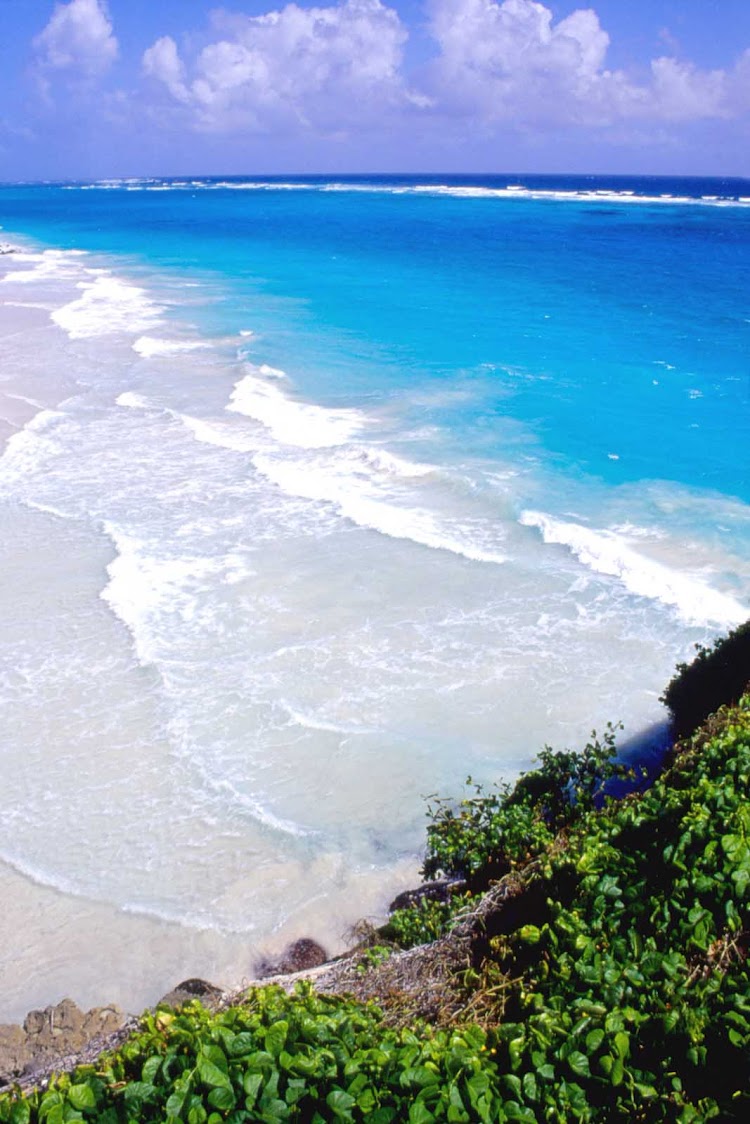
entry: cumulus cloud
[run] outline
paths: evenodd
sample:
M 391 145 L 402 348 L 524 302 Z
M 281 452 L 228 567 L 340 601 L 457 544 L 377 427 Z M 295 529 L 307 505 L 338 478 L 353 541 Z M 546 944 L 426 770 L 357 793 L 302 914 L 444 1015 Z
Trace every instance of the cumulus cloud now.
M 432 87 L 441 104 L 455 112 L 473 113 L 487 121 L 511 120 L 517 123 L 602 125 L 642 118 L 654 121 L 678 121 L 726 114 L 726 72 L 706 71 L 668 57 L 652 61 L 650 80 L 637 81 L 623 71 L 607 69 L 606 58 L 610 40 L 593 9 L 580 9 L 555 23 L 552 10 L 535 0 L 431 0 L 429 29 L 441 50 L 432 68 Z
M 616 134 L 624 128 L 659 130 L 691 121 L 737 117 L 750 109 L 750 50 L 734 68 L 705 70 L 684 59 L 666 56 L 644 61 L 637 73 L 608 67 L 609 36 L 593 8 L 578 8 L 558 20 L 542 0 L 427 0 L 427 29 L 434 46 L 433 57 L 421 66 L 418 79 L 411 80 L 404 67 L 404 48 L 409 35 L 397 12 L 382 0 L 335 0 L 328 6 L 304 7 L 296 3 L 256 16 L 218 11 L 213 14 L 213 27 L 201 50 L 182 55 L 171 36 L 160 37 L 142 54 L 142 72 L 163 88 L 178 119 L 208 131 L 304 131 L 332 136 L 352 129 L 403 123 L 408 130 L 423 125 L 438 131 L 449 121 L 486 130 L 515 129 L 538 135 L 549 129 L 594 128 Z M 77 7 L 100 11 L 97 0 L 73 0 L 61 13 Z
M 44 69 L 74 72 L 85 77 L 95 77 L 108 69 L 118 54 L 118 45 L 104 0 L 71 0 L 66 4 L 57 4 L 47 25 L 34 41 L 38 64 Z
M 189 106 L 199 127 L 216 130 L 246 127 L 259 129 L 299 125 L 327 130 L 376 116 L 408 97 L 401 78 L 402 48 L 408 35 L 395 11 L 376 0 L 347 0 L 334 6 L 305 8 L 293 4 L 257 17 L 240 15 L 217 17 L 217 24 L 224 37 L 204 47 L 188 67 L 170 36 L 159 39 L 143 54 L 144 73 L 160 81 L 177 101 Z

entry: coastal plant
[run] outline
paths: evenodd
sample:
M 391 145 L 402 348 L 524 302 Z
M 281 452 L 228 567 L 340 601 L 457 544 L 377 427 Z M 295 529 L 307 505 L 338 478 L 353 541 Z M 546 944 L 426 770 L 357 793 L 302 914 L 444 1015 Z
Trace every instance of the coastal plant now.
M 634 779 L 634 770 L 616 758 L 616 726 L 609 723 L 601 739 L 594 733 L 582 751 L 555 750 L 547 746 L 538 754 L 538 767 L 522 775 L 514 786 L 500 784 L 487 791 L 469 777 L 466 783 L 474 791 L 456 806 L 452 800 L 434 798 L 428 807 L 427 847 L 422 873 L 429 879 L 445 876 L 467 880 L 472 891 L 485 888 L 489 883 L 526 864 L 549 848 L 558 833 L 569 828 L 587 812 L 604 802 L 609 782 L 615 779 Z
M 96 1066 L 79 1067 L 72 1075 L 55 1078 L 46 1091 L 27 1095 L 11 1094 L 0 1098 L 0 1120 L 9 1124 L 65 1124 L 72 1119 L 117 1124 L 133 1121 L 202 1124 L 301 1121 L 311 1124 L 348 1122 L 429 1124 L 433 1121 L 490 1122 L 506 1120 L 494 1058 L 485 1032 L 476 1026 L 438 1030 L 422 1024 L 400 1031 L 383 1026 L 380 1009 L 344 999 L 316 996 L 308 985 L 299 985 L 293 996 L 271 986 L 252 991 L 242 1005 L 212 1016 L 195 1001 L 178 1013 L 162 1010 L 144 1017 L 140 1031 Z
M 176 1012 L 164 1008 L 144 1017 L 139 1031 L 108 1057 L 52 1080 L 46 1089 L 0 1095 L 1 1124 L 63 1124 L 77 1120 L 122 1124 L 133 1121 L 203 1124 L 294 1121 L 430 1124 L 434 1121 L 608 1124 L 616 1120 L 679 1124 L 750 1119 L 750 696 L 745 696 L 675 748 L 670 766 L 647 791 L 605 801 L 597 771 L 557 757 L 542 757 L 543 780 L 487 794 L 477 789 L 463 809 L 445 817 L 449 831 L 437 833 L 433 853 L 481 885 L 501 846 L 513 867 L 512 916 L 476 944 L 484 959 L 463 966 L 462 986 L 470 993 L 454 1024 L 439 1028 L 417 1020 L 405 1028 L 390 1025 L 381 1008 L 348 998 L 319 996 L 303 984 L 291 996 L 274 987 L 256 989 L 238 1006 L 212 1015 L 195 1002 Z M 451 926 L 437 906 L 465 909 L 473 890 L 465 887 L 445 904 L 422 898 L 423 925 Z
M 383 937 L 392 941 L 402 949 L 407 949 L 436 940 L 450 929 L 452 919 L 471 901 L 471 891 L 453 895 L 447 900 L 435 900 L 424 897 L 414 904 L 394 911 L 390 915 L 387 923 L 380 929 Z
M 696 644 L 696 655 L 690 663 L 679 664 L 661 699 L 671 712 L 674 731 L 677 738 L 691 735 L 707 717 L 724 705 L 733 705 L 750 685 L 750 620 L 723 637 L 718 639 L 709 647 Z

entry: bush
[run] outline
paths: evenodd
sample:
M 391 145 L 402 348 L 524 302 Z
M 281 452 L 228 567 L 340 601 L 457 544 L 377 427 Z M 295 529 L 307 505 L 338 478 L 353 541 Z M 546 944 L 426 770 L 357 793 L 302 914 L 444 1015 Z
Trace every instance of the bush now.
M 675 738 L 690 736 L 706 718 L 722 706 L 735 704 L 750 684 L 750 620 L 707 648 L 700 645 L 696 646 L 697 655 L 690 664 L 683 663 L 679 665 L 661 700 L 671 712 Z

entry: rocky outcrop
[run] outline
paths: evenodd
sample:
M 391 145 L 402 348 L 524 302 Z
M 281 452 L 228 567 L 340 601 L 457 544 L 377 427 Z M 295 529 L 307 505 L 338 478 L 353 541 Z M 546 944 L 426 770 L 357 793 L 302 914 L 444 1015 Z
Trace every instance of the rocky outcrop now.
M 122 1027 L 125 1020 L 123 1012 L 116 1006 L 98 1007 L 84 1012 L 70 999 L 66 998 L 56 1005 L 29 1012 L 22 1026 L 14 1025 L 0 1025 L 0 1085 L 9 1083 L 22 1075 L 44 1067 L 48 1059 L 80 1054 L 89 1044 L 102 1042 Z

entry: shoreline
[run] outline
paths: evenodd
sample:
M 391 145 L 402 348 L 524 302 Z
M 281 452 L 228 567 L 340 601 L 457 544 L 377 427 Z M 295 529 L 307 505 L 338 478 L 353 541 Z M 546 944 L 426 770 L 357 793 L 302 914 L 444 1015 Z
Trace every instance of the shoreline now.
M 347 834 L 348 823 L 343 812 L 324 824 L 336 842 L 341 843 L 340 852 L 345 857 L 342 860 L 337 852 L 334 857 L 338 864 L 308 861 L 307 853 L 298 861 L 295 852 L 294 861 L 278 862 L 263 868 L 260 862 L 254 866 L 252 856 L 246 860 L 235 879 L 233 869 L 231 877 L 217 882 L 221 890 L 212 897 L 214 855 L 219 854 L 219 847 L 211 854 L 202 872 L 208 891 L 201 897 L 185 895 L 183 912 L 185 916 L 207 916 L 218 898 L 217 925 L 220 928 L 223 919 L 228 917 L 230 925 L 237 918 L 247 920 L 247 931 L 231 933 L 226 937 L 224 932 L 209 929 L 193 929 L 180 924 L 179 933 L 175 924 L 159 917 L 146 917 L 146 910 L 150 907 L 156 912 L 160 905 L 166 914 L 171 907 L 175 916 L 183 905 L 176 895 L 170 900 L 167 894 L 160 899 L 158 877 L 147 894 L 132 891 L 134 879 L 124 879 L 112 891 L 111 886 L 104 887 L 101 893 L 110 892 L 112 905 L 67 894 L 63 888 L 60 891 L 31 882 L 22 875 L 7 868 L 0 868 L 0 887 L 3 900 L 11 903 L 7 911 L 7 928 L 11 936 L 0 955 L 0 976 L 9 983 L 0 987 L 5 1001 L 9 996 L 13 997 L 13 1017 L 23 1017 L 28 1010 L 49 1003 L 55 997 L 72 994 L 75 1000 L 85 1006 L 113 999 L 126 1009 L 139 1009 L 160 993 L 168 980 L 196 974 L 221 981 L 244 978 L 252 974 L 249 964 L 262 957 L 269 944 L 279 949 L 303 933 L 312 933 L 332 952 L 343 945 L 343 930 L 352 914 L 377 913 L 377 907 L 347 911 L 341 906 L 361 892 L 368 901 L 383 903 L 393 897 L 398 890 L 414 885 L 414 877 L 398 873 L 409 866 L 416 867 L 416 859 L 403 859 L 404 850 L 397 851 L 392 868 L 387 868 L 386 876 L 395 879 L 393 887 L 387 894 L 382 891 L 382 872 L 365 866 L 356 875 L 344 868 L 349 836 Z M 76 358 L 81 356 L 84 374 L 95 369 L 107 352 L 108 341 L 73 340 L 59 325 L 50 323 L 50 310 L 40 306 L 22 308 L 24 301 L 33 301 L 38 294 L 36 280 L 23 293 L 14 292 L 13 297 L 19 296 L 19 301 L 4 311 L 10 318 L 4 322 L 9 326 L 12 319 L 14 331 L 3 338 L 10 339 L 12 334 L 18 334 L 18 341 L 30 345 L 26 348 L 31 354 L 27 358 L 21 349 L 12 354 L 24 359 L 27 367 L 14 369 L 14 361 L 7 364 L 7 370 L 14 369 L 13 381 L 0 387 L 11 386 L 11 394 L 26 391 L 28 398 L 37 401 L 40 409 L 54 409 L 66 395 L 57 398 L 51 394 L 38 393 L 34 380 L 39 375 L 42 390 L 49 390 L 49 384 L 43 383 L 45 373 L 41 358 L 37 357 L 33 339 L 33 331 L 43 332 L 37 339 L 44 340 L 48 355 L 55 355 L 55 376 L 69 377 L 70 372 L 77 373 Z M 506 672 L 511 680 L 516 673 L 516 638 L 512 638 L 508 643 L 511 657 L 506 666 L 499 659 L 508 654 L 505 635 L 498 641 L 496 653 L 490 645 L 478 664 L 478 675 L 485 675 L 496 694 L 476 697 L 467 692 L 467 703 L 475 706 L 478 714 L 491 713 L 484 725 L 479 720 L 463 742 L 454 742 L 468 747 L 460 760 L 461 773 L 475 773 L 482 769 L 497 776 L 499 773 L 512 777 L 518 768 L 526 766 L 530 746 L 532 751 L 541 746 L 545 735 L 526 738 L 519 734 L 517 739 L 525 755 L 522 759 L 514 743 L 509 750 L 503 744 L 504 728 L 498 732 L 491 757 L 485 748 L 487 729 L 493 726 L 495 710 L 490 713 L 489 707 L 494 706 L 496 710 L 503 710 L 503 719 L 511 730 L 525 717 L 515 712 L 512 683 L 509 691 L 502 679 Z M 448 707 L 438 712 L 437 717 L 428 709 L 423 730 L 416 720 L 405 723 L 406 734 L 397 726 L 402 717 L 393 722 L 394 734 L 391 757 L 384 752 L 382 766 L 389 790 L 402 792 L 401 804 L 393 816 L 403 815 L 404 791 L 413 797 L 413 789 L 426 792 L 433 776 L 433 766 L 427 754 L 432 752 L 435 743 L 440 743 L 440 722 Z M 344 755 L 338 744 L 357 735 L 358 725 L 347 721 L 347 715 L 339 723 L 330 719 L 325 704 L 330 684 L 324 684 L 322 705 L 313 692 L 301 699 L 304 705 L 297 705 L 297 699 L 290 715 L 284 715 L 284 731 L 288 725 L 291 732 L 278 739 L 284 749 L 307 736 L 315 746 L 322 745 L 324 752 L 320 755 L 326 769 L 340 767 Z M 86 388 L 85 414 L 82 417 L 87 422 L 89 417 L 99 421 L 106 410 L 111 412 L 115 426 L 135 424 L 155 427 L 161 420 L 176 428 L 176 406 L 169 399 L 164 409 L 161 402 L 148 400 L 145 407 L 117 412 L 114 406 L 127 395 L 131 404 L 137 402 L 136 392 L 143 389 L 142 385 L 130 390 L 112 389 L 113 380 Z M 132 541 L 140 548 L 142 542 L 124 537 L 125 547 L 115 544 L 109 538 L 92 546 L 86 560 L 91 569 L 87 576 L 88 585 L 87 615 L 90 610 L 92 617 L 82 615 L 66 623 L 65 627 L 80 629 L 82 633 L 88 630 L 87 622 L 94 619 L 93 614 L 100 609 L 101 594 L 111 583 L 110 568 L 115 561 L 123 569 L 129 564 L 135 573 L 142 560 L 137 548 L 125 553 Z M 283 901 L 284 879 L 287 884 L 295 879 L 311 884 L 319 900 L 305 899 L 303 908 L 290 918 L 284 917 L 282 910 L 269 911 L 257 924 L 266 927 L 256 944 L 253 928 L 263 904 L 263 885 L 279 886 L 273 890 L 276 899 Z M 448 622 L 452 630 L 463 612 L 463 605 L 454 598 L 449 607 L 451 611 L 456 604 L 459 607 L 453 615 L 442 613 L 443 606 L 437 605 L 441 612 L 434 614 L 441 623 L 442 632 L 436 639 L 429 637 L 415 655 L 424 662 L 413 661 L 410 666 L 417 669 L 422 678 L 421 669 L 424 668 L 424 680 L 427 682 L 434 666 L 435 654 L 454 641 L 454 634 L 447 635 Z M 115 624 L 123 640 L 123 667 L 132 670 L 139 701 L 148 700 L 158 692 L 157 674 L 143 666 L 142 649 L 138 650 L 131 634 L 125 635 L 118 621 Z M 115 337 L 111 348 L 116 353 L 118 363 L 140 365 L 142 383 L 156 382 L 166 367 L 144 365 L 158 358 L 144 356 L 133 349 L 133 341 L 123 331 L 122 338 Z M 53 523 L 54 517 L 34 514 L 26 522 L 36 522 L 40 528 L 38 541 L 56 557 L 69 560 L 74 571 L 82 569 L 78 554 L 68 548 L 76 545 L 71 533 L 65 541 L 53 536 L 47 539 L 47 528 Z M 566 559 L 564 547 L 546 546 L 540 542 L 533 548 L 542 551 L 553 561 L 549 563 L 546 573 L 551 571 L 555 557 L 564 558 L 563 567 L 579 582 L 578 592 L 584 591 L 602 580 L 594 573 L 579 568 L 575 558 Z M 35 413 L 32 404 L 22 398 L 4 398 L 8 403 L 6 426 L 8 430 L 7 437 L 17 433 Z M 72 755 L 85 723 L 79 716 L 63 713 L 63 721 L 71 721 L 71 738 L 60 739 L 64 754 L 71 754 L 68 770 L 73 774 L 85 755 L 81 750 L 78 758 Z M 225 427 L 236 421 L 244 426 L 243 439 L 252 423 L 251 419 L 236 414 L 225 413 L 230 383 L 227 384 L 227 394 L 216 394 L 215 418 Z M 387 859 L 391 857 L 383 845 L 381 835 L 388 844 L 389 822 L 382 833 L 380 823 L 366 824 L 370 834 L 362 846 L 362 854 L 376 853 L 379 846 L 381 856 L 385 851 Z M 562 729 L 574 729 L 580 712 L 585 710 L 588 727 L 590 706 L 572 704 L 564 685 L 565 705 L 560 719 Z M 400 783 L 410 763 L 405 760 L 404 745 L 408 733 L 410 746 L 414 748 L 414 770 L 422 768 L 422 775 L 428 778 L 409 788 Z M 429 611 L 433 607 L 429 602 L 425 608 L 420 604 L 416 612 L 413 632 L 425 631 L 433 618 Z M 106 986 L 95 984 L 94 978 L 107 981 L 110 958 L 114 957 L 119 995 L 112 994 Z M 635 653 L 638 645 L 638 626 L 631 628 L 628 622 L 621 651 Z M 443 556 L 434 552 L 424 555 L 430 577 L 442 575 Z M 21 843 L 17 852 L 29 860 L 30 868 L 35 858 L 40 871 L 46 874 L 44 856 L 52 854 L 51 850 L 41 851 L 35 857 L 33 852 L 25 851 Z M 440 769 L 454 768 L 454 743 L 447 742 L 445 756 L 448 763 L 438 760 L 434 767 L 434 776 L 440 777 Z M 556 651 L 553 684 L 565 684 L 570 669 L 565 666 L 565 660 L 558 660 Z M 181 373 L 184 365 L 199 361 L 202 352 L 188 353 L 169 362 Z M 72 867 L 66 868 L 62 862 L 47 865 L 52 876 L 65 874 L 71 870 L 71 878 L 81 872 Z M 541 628 L 540 636 L 533 643 L 538 645 L 537 655 L 547 655 L 551 647 L 544 632 L 545 624 Z M 97 947 L 97 943 L 91 934 L 103 932 L 111 936 L 111 947 L 105 951 Z M 176 841 L 172 849 L 178 851 L 181 845 L 191 845 L 191 839 L 199 837 L 186 829 Z M 465 560 L 448 559 L 452 574 L 469 573 Z M 395 557 L 395 552 L 401 548 L 393 539 L 382 543 L 383 557 Z M 123 775 L 127 778 L 128 750 L 119 745 L 119 736 L 113 755 L 124 760 Z M 142 999 L 135 1003 L 123 994 L 133 980 Z M 551 715 L 561 694 L 545 694 L 544 705 Z M 577 734 L 554 733 L 554 739 L 557 744 L 576 742 Z M 142 903 L 143 914 L 129 913 L 122 908 L 122 902 Z M 345 630 L 355 617 L 342 614 L 336 618 L 335 627 Z M 345 535 L 348 542 L 365 537 L 362 529 L 347 528 Z M 382 642 L 382 651 L 389 653 L 389 644 L 396 646 L 401 634 L 394 637 L 389 633 Z M 94 752 L 108 751 L 111 741 L 104 735 L 94 745 Z M 179 797 L 166 802 L 166 815 L 174 811 L 181 812 Z M 58 282 L 47 282 L 40 278 L 42 301 Z M 644 704 L 639 688 L 632 691 L 634 705 L 644 707 L 652 705 L 649 700 Z M 98 856 L 94 854 L 94 863 L 97 861 L 105 868 L 111 857 L 104 848 Z M 485 598 L 478 599 L 478 608 L 473 609 L 479 615 L 487 602 L 495 612 L 496 603 Z M 195 447 L 195 457 L 207 457 L 210 442 Z M 246 492 L 238 489 L 244 488 L 248 472 L 242 473 L 242 479 L 234 485 L 246 503 Z M 290 636 L 294 636 L 294 627 L 287 628 L 279 643 L 288 648 Z M 98 267 L 108 256 L 92 254 L 87 264 Z M 460 710 L 462 696 L 446 695 L 453 709 Z M 530 634 L 534 629 L 534 612 L 521 623 Z M 250 580 L 238 567 L 236 572 L 244 592 Z M 59 300 L 79 299 L 80 291 L 71 283 L 71 292 Z M 532 541 L 528 529 L 520 530 L 513 525 L 511 533 L 524 536 L 524 541 Z M 136 959 L 134 948 L 145 948 L 149 953 L 145 961 Z M 566 618 L 560 623 L 568 636 L 576 624 Z M 243 697 L 238 685 L 233 684 L 230 702 Z M 62 694 L 76 685 L 63 678 L 59 689 Z M 23 989 L 33 980 L 34 994 L 29 998 L 22 995 Z M 603 642 L 616 635 L 615 625 L 603 632 Z M 71 830 L 75 828 L 76 807 L 72 804 L 70 813 Z M 351 820 L 360 823 L 358 803 L 351 812 Z M 228 453 L 236 456 L 236 451 L 224 448 L 220 450 L 221 457 L 228 461 Z M 102 539 L 98 512 L 92 524 Z M 356 460 L 355 473 L 364 473 L 363 460 Z M 76 511 L 79 495 L 72 493 L 71 511 Z M 436 780 L 443 792 L 452 788 L 443 779 Z M 70 964 L 66 967 L 65 949 L 76 950 L 76 956 L 68 956 Z M 123 862 L 131 871 L 138 871 L 137 861 Z M 85 888 L 95 884 L 82 878 L 75 884 Z M 301 808 L 301 801 L 289 800 L 293 812 Z M 595 686 L 597 692 L 600 684 L 600 667 L 596 667 Z M 87 689 L 93 678 L 81 679 L 81 690 Z M 304 823 L 304 815 L 289 815 L 288 819 Z M 309 613 L 310 620 L 318 613 L 318 603 L 313 601 L 313 610 Z M 76 524 L 75 516 L 70 517 L 70 524 L 78 532 L 81 520 Z M 173 946 L 179 943 L 179 955 L 176 968 Z M 373 722 L 373 729 L 367 731 L 374 742 L 377 722 Z M 164 754 L 164 764 L 174 763 L 174 757 Z M 495 636 L 489 632 L 481 634 L 494 644 Z M 395 462 L 386 466 L 389 472 L 398 470 Z M 139 826 L 130 833 L 137 836 L 144 819 L 139 820 Z M 369 642 L 371 636 L 363 631 L 362 643 Z M 80 392 L 81 387 L 70 384 L 71 393 Z M 370 546 L 361 558 L 368 563 Z M 121 469 L 117 485 L 127 476 Z M 12 1017 L 10 1005 L 2 1018 Z M 173 483 L 176 488 L 184 482 L 177 477 Z M 344 773 L 344 780 L 354 771 L 354 766 Z M 162 884 L 169 885 L 169 874 L 164 875 Z M 266 586 L 275 595 L 275 588 L 267 580 Z M 187 618 L 178 619 L 179 627 L 184 627 Z M 372 611 L 366 600 L 362 612 Z M 544 714 L 541 707 L 539 725 L 543 725 Z M 364 572 L 359 564 L 354 571 L 359 575 Z M 411 619 L 405 611 L 400 615 L 409 622 Z M 218 425 L 211 434 L 221 436 Z M 107 634 L 107 647 L 115 629 Z M 154 818 L 165 817 L 163 808 Z M 602 699 L 611 685 L 606 682 Z M 153 291 L 156 301 L 160 300 L 158 290 Z M 286 813 L 281 798 L 279 801 L 286 820 Z M 120 861 L 117 857 L 111 861 L 114 867 Z M 502 701 L 510 697 L 511 707 Z M 191 914 L 195 900 L 199 907 Z M 8 838 L 13 845 L 16 843 L 12 834 Z M 136 285 L 142 280 L 134 273 Z M 335 790 L 337 785 L 332 780 L 330 789 Z M 238 793 L 233 792 L 228 795 L 234 800 Z M 268 440 L 268 434 L 262 434 L 263 442 Z M 481 568 L 478 572 L 480 581 L 484 572 Z M 302 761 L 302 756 L 295 758 L 295 764 Z M 141 794 L 150 797 L 151 789 Z M 33 940 L 28 940 L 28 933 L 33 932 Z M 619 693 L 620 683 L 615 683 L 615 689 Z M 360 456 L 358 445 L 353 454 Z M 273 808 L 273 799 L 268 799 L 271 810 Z M 61 292 L 66 283 L 64 280 L 59 287 Z M 474 575 L 466 581 L 474 584 Z M 248 664 L 252 663 L 252 654 L 248 655 Z M 333 908 L 330 905 L 331 896 L 335 899 Z M 61 595 L 68 596 L 68 590 L 61 591 Z M 113 274 L 117 273 L 117 265 L 113 265 Z M 540 675 L 537 686 L 545 679 Z M 532 652 L 535 666 L 539 663 Z M 375 590 L 379 598 L 383 590 Z M 115 255 L 110 256 L 115 264 L 117 259 Z M 500 598 L 495 588 L 493 596 Z M 186 552 L 189 562 L 193 556 Z M 360 612 L 359 602 L 354 608 Z M 386 735 L 390 735 L 390 729 L 386 727 Z M 95 760 L 95 752 L 88 755 Z M 323 852 L 316 852 L 316 860 Z M 288 616 L 288 620 L 295 620 L 294 616 Z M 64 831 L 59 838 L 65 840 Z M 72 442 L 71 449 L 78 451 Z M 232 511 L 227 518 L 235 517 Z M 467 620 L 472 615 L 466 611 Z M 369 791 L 362 796 L 369 798 Z M 619 715 L 611 713 L 615 720 Z M 241 536 L 238 541 L 245 545 Z M 347 921 L 341 920 L 345 913 Z M 399 577 L 404 569 L 399 568 Z M 235 578 L 235 571 L 229 576 Z M 397 688 L 402 684 L 399 678 Z M 65 981 L 62 988 L 59 981 Z M 359 596 L 359 588 L 354 591 Z

